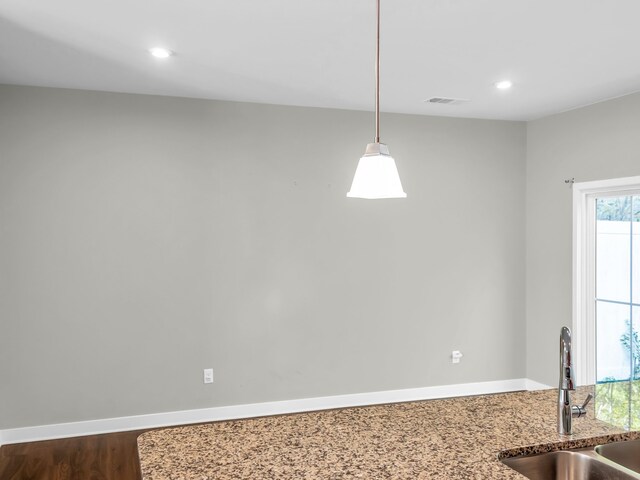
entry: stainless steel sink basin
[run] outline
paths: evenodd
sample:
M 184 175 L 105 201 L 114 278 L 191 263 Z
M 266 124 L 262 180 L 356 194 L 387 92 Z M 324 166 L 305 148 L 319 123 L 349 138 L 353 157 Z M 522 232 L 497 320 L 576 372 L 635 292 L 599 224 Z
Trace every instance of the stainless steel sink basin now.
M 627 471 L 622 470 L 609 462 L 598 459 L 593 450 L 565 451 L 559 451 L 536 455 L 502 459 L 504 463 L 532 480 L 616 480 L 639 479 L 639 476 Z
M 634 441 L 618 442 L 598 446 L 595 450 L 598 454 L 616 463 L 636 472 L 640 472 L 640 440 L 632 440 Z

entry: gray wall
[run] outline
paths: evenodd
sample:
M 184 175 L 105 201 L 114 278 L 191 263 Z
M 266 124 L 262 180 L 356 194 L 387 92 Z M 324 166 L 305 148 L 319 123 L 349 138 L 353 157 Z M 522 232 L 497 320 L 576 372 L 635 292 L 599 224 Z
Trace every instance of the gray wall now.
M 383 114 L 383 135 L 396 159 L 408 200 L 370 201 L 345 198 L 356 164 L 372 134 L 372 113 L 22 87 L 0 86 L 0 427 L 6 428 L 263 401 L 523 377 L 525 373 L 524 271 L 525 127 L 523 123 Z M 201 375 L 204 367 L 214 367 L 215 384 L 203 385 Z M 466 355 L 459 366 L 449 364 L 450 350 L 460 349 Z M 558 196 L 568 194 L 560 181 L 575 170 L 558 176 Z
M 527 209 L 527 377 L 554 386 L 558 383 L 557 361 L 558 336 L 561 326 L 572 324 L 572 191 L 563 181 L 574 176 L 577 182 L 640 175 L 640 94 L 635 94 L 527 123 Z

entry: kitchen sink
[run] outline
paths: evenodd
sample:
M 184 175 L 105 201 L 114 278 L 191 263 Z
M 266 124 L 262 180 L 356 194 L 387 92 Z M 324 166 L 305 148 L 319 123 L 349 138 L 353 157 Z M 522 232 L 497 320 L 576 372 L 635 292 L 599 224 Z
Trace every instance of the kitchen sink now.
M 589 449 L 569 451 L 559 451 L 535 455 L 502 459 L 504 463 L 517 471 L 532 480 L 615 480 L 640 479 L 640 475 L 613 464 L 609 461 L 598 457 L 593 448 Z
M 636 472 L 640 472 L 640 440 L 632 440 L 634 441 L 618 442 L 597 446 L 595 450 L 598 454 L 616 463 Z

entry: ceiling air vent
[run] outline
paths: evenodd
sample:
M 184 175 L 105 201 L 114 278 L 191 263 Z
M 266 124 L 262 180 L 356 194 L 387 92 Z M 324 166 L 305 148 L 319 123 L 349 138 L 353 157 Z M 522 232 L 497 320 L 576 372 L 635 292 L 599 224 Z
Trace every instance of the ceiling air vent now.
M 468 99 L 451 98 L 445 97 L 433 97 L 424 101 L 425 103 L 449 105 L 454 105 L 468 102 Z

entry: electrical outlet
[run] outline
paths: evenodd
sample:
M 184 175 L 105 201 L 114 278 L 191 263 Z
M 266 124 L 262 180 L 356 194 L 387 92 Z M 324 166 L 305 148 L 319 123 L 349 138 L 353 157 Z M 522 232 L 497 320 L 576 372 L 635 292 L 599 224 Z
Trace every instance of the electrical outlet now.
M 204 369 L 203 374 L 203 381 L 205 384 L 209 384 L 214 382 L 213 369 L 209 368 L 210 369 Z
M 463 356 L 463 354 L 459 351 L 455 350 L 457 351 L 452 351 L 451 356 L 451 363 L 454 364 L 458 364 Z

